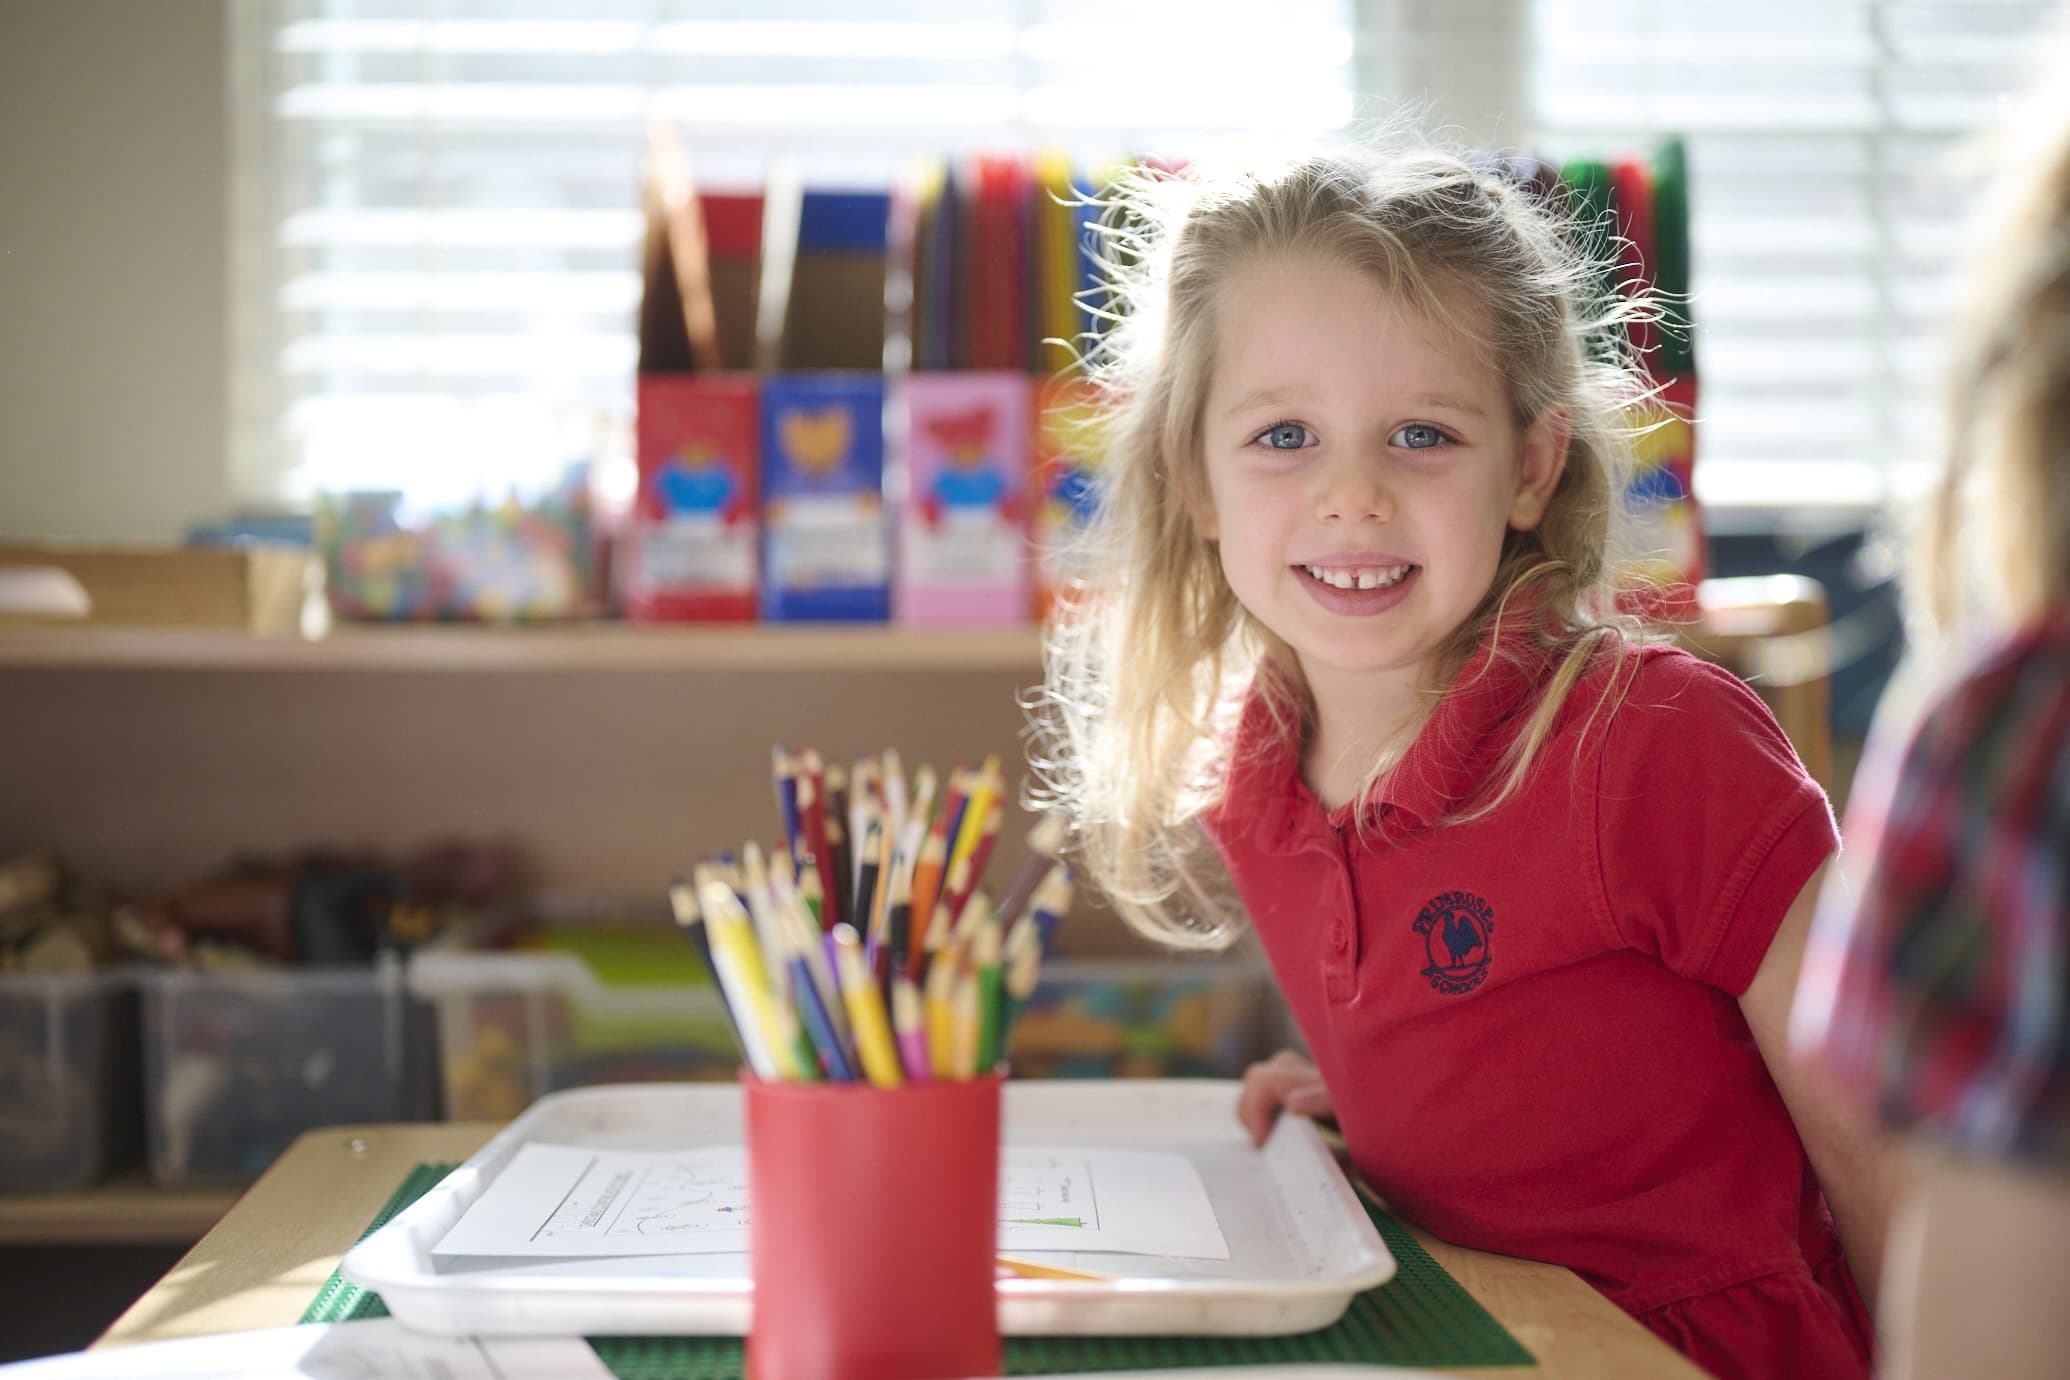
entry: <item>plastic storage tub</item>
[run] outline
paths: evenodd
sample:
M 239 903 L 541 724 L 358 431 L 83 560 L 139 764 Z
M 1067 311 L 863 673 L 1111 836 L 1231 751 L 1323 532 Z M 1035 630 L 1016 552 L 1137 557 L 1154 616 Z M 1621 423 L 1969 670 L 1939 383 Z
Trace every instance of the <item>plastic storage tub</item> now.
M 401 962 L 390 959 L 369 969 L 284 969 L 247 973 L 158 972 L 142 974 L 146 1126 L 150 1174 L 160 1184 L 238 1184 L 255 1178 L 299 1133 L 323 1125 L 420 1119 L 431 1111 L 410 1047 L 410 1023 Z
M 741 1060 L 718 996 L 709 986 L 682 983 L 606 984 L 576 954 L 560 952 L 421 952 L 412 956 L 409 968 L 410 989 L 432 1007 L 445 1116 L 452 1120 L 512 1118 L 546 1092 L 603 1083 L 731 1079 L 737 1075 Z
M 0 1192 L 79 1188 L 99 1178 L 134 1150 L 139 1121 L 136 999 L 133 981 L 123 973 L 0 977 Z
M 1248 957 L 1172 958 L 1061 961 L 1045 964 L 1035 993 L 1015 1020 L 1008 1052 L 1016 1077 L 1160 1078 L 1183 1077 L 1235 1078 L 1282 1042 L 1282 1004 L 1263 961 Z
M 410 959 L 410 987 L 433 1007 L 445 1114 L 452 1119 L 510 1119 L 546 1093 L 602 1083 L 733 1079 L 741 1062 L 718 997 L 707 984 L 604 984 L 578 956 L 569 953 L 423 951 Z M 1240 1076 L 1247 1064 L 1277 1046 L 1279 1001 L 1263 963 L 1249 960 L 1154 959 L 1059 961 L 1046 965 L 1038 990 L 1016 1022 L 1009 1052 L 1015 1074 L 1026 1076 Z

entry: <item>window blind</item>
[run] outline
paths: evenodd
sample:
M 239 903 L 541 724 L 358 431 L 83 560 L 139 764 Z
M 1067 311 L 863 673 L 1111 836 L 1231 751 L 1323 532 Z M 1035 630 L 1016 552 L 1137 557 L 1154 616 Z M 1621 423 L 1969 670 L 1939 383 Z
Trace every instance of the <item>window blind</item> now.
M 2060 7 L 2045 0 L 1834 0 L 1697 5 L 1668 0 L 1537 0 L 1528 37 L 1529 110 L 1538 142 L 1558 156 L 1622 146 L 1642 151 L 1668 132 L 1686 135 L 1691 179 L 1692 279 L 1700 388 L 1697 479 L 1699 497 L 1713 505 L 1877 504 L 1913 485 L 1937 445 L 1941 350 L 1973 183 L 1964 154 L 2027 85 L 2026 61 Z
M 1933 454 L 1939 354 L 1970 186 L 1955 158 L 2027 81 L 2024 63 L 2057 6 L 2048 0 L 1835 0 L 1698 5 L 1676 0 L 1289 0 L 1277 5 L 1109 0 L 928 0 L 880 6 L 817 0 L 234 0 L 234 482 L 247 500 L 305 500 L 315 485 L 407 486 L 435 500 L 580 455 L 622 454 L 630 406 L 642 123 L 657 113 L 683 129 L 707 185 L 753 185 L 779 163 L 822 185 L 884 185 L 916 155 L 1059 146 L 1084 159 L 1131 152 L 1210 153 L 1241 134 L 1354 130 L 1441 85 L 1425 116 L 1553 158 L 1645 150 L 1667 133 L 1686 137 L 1692 178 L 1693 276 L 1701 380 L 1698 492 L 1711 506 L 1878 503 Z
M 755 187 L 779 164 L 808 186 L 885 186 L 917 156 L 1058 147 L 1086 161 L 1135 153 L 1191 154 L 1263 129 L 1301 136 L 1340 128 L 1352 114 L 1351 39 L 1346 0 L 1282 0 L 1269 8 L 1228 0 L 1173 6 L 1149 0 L 932 0 L 876 5 L 829 0 L 233 0 L 234 484 L 247 501 L 306 501 L 317 487 L 400 488 L 431 504 L 545 477 L 573 458 L 622 459 L 629 451 L 644 124 L 659 115 L 684 132 L 703 186 Z

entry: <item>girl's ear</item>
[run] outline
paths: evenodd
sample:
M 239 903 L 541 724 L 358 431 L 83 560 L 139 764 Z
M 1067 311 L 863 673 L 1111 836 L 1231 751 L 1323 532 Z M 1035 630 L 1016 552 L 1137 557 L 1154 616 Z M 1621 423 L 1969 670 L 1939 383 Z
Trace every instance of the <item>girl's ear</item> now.
M 1566 408 L 1547 408 L 1527 429 L 1524 437 L 1517 487 L 1508 516 L 1508 527 L 1518 531 L 1531 531 L 1542 521 L 1565 468 L 1571 434 L 1571 420 Z

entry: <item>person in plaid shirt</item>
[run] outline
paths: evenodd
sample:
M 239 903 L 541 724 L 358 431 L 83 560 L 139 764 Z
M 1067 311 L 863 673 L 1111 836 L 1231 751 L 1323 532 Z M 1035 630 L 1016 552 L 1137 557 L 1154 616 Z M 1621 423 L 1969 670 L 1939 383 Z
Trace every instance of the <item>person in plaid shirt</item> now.
M 2004 183 L 1986 218 L 1997 230 L 1977 258 L 1950 393 L 1951 446 L 1906 583 L 1928 637 L 1879 710 L 1846 813 L 1841 860 L 1819 902 L 1793 1012 L 1793 1043 L 1921 1148 L 1920 1171 L 1891 1231 L 1880 1322 L 1887 1376 L 2065 1376 L 2070 1368 L 2070 1030 L 2070 33 L 2015 130 Z M 1928 666 L 1960 668 L 1936 686 Z

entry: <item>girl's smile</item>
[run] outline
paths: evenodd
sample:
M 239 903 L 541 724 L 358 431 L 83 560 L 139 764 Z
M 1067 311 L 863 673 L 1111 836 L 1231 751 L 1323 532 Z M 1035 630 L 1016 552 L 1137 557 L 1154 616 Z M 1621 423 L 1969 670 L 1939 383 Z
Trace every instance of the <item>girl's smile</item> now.
M 1295 564 L 1309 581 L 1308 592 L 1323 608 L 1337 614 L 1354 617 L 1375 615 L 1393 608 L 1409 597 L 1414 579 L 1421 568 L 1415 564 L 1382 557 Z

